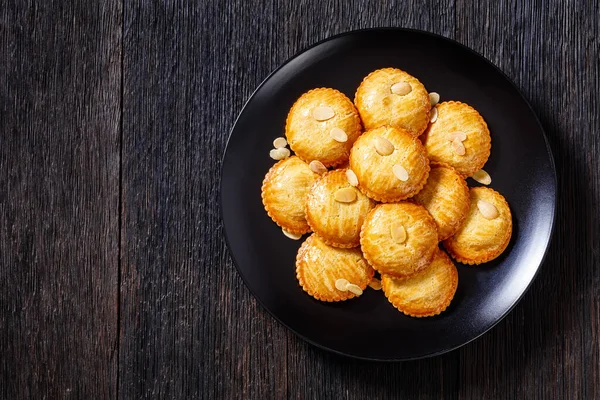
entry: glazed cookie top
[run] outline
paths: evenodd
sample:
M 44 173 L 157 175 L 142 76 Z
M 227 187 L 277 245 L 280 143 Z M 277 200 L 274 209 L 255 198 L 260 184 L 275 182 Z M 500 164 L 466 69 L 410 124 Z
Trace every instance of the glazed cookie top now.
M 394 202 L 408 198 L 419 192 L 427 180 L 430 168 L 425 149 L 419 140 L 405 130 L 384 126 L 366 132 L 356 141 L 351 151 L 350 160 L 350 167 L 357 177 L 359 182 L 359 188 L 368 196 L 378 201 L 385 202 Z
M 407 315 L 415 317 L 424 317 L 437 315 L 446 309 L 454 297 L 458 284 L 458 273 L 456 267 L 446 253 L 438 248 L 433 259 L 429 266 L 422 271 L 406 279 L 400 280 L 388 275 L 383 275 L 381 281 L 383 290 L 385 295 L 395 308 Z
M 354 142 L 362 132 L 362 128 L 360 118 L 356 109 L 350 100 L 342 93 L 337 90 L 329 88 L 318 88 L 305 93 L 294 103 L 287 117 L 285 133 L 290 147 L 298 157 L 308 163 L 314 160 L 320 161 L 327 167 L 339 165 L 348 159 L 350 150 Z
M 346 168 L 325 173 L 312 187 L 308 195 L 306 213 L 307 222 L 315 233 L 326 243 L 332 246 L 348 248 L 358 246 L 360 242 L 360 230 L 368 212 L 375 206 L 375 202 L 356 189 L 349 180 Z
M 508 204 L 502 195 L 492 189 L 484 187 L 475 187 L 470 189 L 471 204 L 465 220 L 455 235 L 443 242 L 450 255 L 458 261 L 467 264 L 478 264 L 490 261 L 499 256 L 507 247 L 512 234 L 512 216 Z
M 293 156 L 278 162 L 270 168 L 263 181 L 261 193 L 264 208 L 273 221 L 285 231 L 294 234 L 302 234 L 308 232 L 310 228 L 305 217 L 306 199 L 310 189 L 320 176 L 311 171 L 308 165 L 297 157 Z
M 296 273 L 300 286 L 309 294 L 318 300 L 327 301 L 341 301 L 360 296 L 373 277 L 374 271 L 365 260 L 358 248 L 345 249 L 329 246 L 316 235 L 312 233 L 301 246 L 298 252 L 296 260 Z
M 366 129 L 372 129 L 380 126 L 387 125 L 407 130 L 415 137 L 419 136 L 426 128 L 430 117 L 431 104 L 428 92 L 418 79 L 404 71 L 396 68 L 385 68 L 374 71 L 364 78 L 357 90 L 355 97 L 355 103 Z
M 464 178 L 451 167 L 434 163 L 431 168 L 427 182 L 423 188 L 413 199 L 427 209 L 436 222 L 438 229 L 439 241 L 444 240 L 452 236 L 460 227 L 469 210 L 470 202 L 469 190 Z
M 367 216 L 361 232 L 361 247 L 365 257 L 374 268 L 383 274 L 387 274 L 402 278 L 408 277 L 425 268 L 430 264 L 438 247 L 438 239 L 436 223 L 424 207 L 413 203 L 403 202 L 391 204 L 381 204 L 375 207 Z
M 469 177 L 482 168 L 489 158 L 491 149 L 491 137 L 486 122 L 478 112 L 470 106 L 460 102 L 451 101 L 441 103 L 436 106 L 437 112 L 437 119 L 429 125 L 422 139 L 429 157 L 432 162 L 446 163 L 454 168 L 464 177 Z

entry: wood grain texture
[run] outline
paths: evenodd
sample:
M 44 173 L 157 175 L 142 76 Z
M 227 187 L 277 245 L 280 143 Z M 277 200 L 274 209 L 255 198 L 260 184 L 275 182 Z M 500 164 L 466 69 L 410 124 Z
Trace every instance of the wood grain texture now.
M 0 398 L 142 398 L 269 399 L 366 398 L 391 399 L 600 398 L 600 211 L 599 20 L 599 2 L 520 1 L 474 2 L 463 0 L 416 1 L 264 0 L 135 2 L 124 0 L 98 5 L 87 2 L 3 2 L 0 8 L 0 49 L 8 58 L 0 64 L 0 315 Z M 428 30 L 460 41 L 493 61 L 523 90 L 545 127 L 555 156 L 561 194 L 556 229 L 550 253 L 532 288 L 507 318 L 483 337 L 450 354 L 420 361 L 382 364 L 351 360 L 316 349 L 282 327 L 252 297 L 233 266 L 224 241 L 218 206 L 220 163 L 230 128 L 246 100 L 268 73 L 306 46 L 343 31 L 374 26 L 399 26 Z M 527 179 L 526 171 L 514 184 Z
M 224 335 L 206 322 L 211 318 L 226 317 L 217 307 L 228 302 L 231 290 L 222 288 L 225 271 L 225 247 L 215 232 L 218 226 L 217 195 L 215 183 L 225 135 L 219 133 L 216 127 L 219 99 L 225 94 L 216 92 L 219 69 L 209 68 L 220 53 L 207 39 L 213 33 L 215 17 L 206 6 L 174 2 L 169 4 L 127 2 L 124 9 L 123 166 L 121 299 L 120 398 L 197 398 L 219 358 L 216 349 L 229 353 L 228 349 L 217 347 Z M 228 33 L 222 26 L 220 34 L 224 39 Z
M 9 1 L 0 4 L 0 202 L 0 399 L 116 398 L 117 360 L 119 181 L 121 14 L 120 3 L 96 5 L 79 2 L 68 4 L 58 1 Z

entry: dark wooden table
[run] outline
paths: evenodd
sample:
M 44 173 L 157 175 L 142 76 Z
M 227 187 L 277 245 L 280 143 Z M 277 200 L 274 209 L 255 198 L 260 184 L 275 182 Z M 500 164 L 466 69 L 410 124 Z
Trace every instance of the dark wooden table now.
M 499 398 L 600 399 L 600 80 L 599 1 L 469 1 L 465 0 L 407 1 L 169 1 L 165 2 L 1 0 L 0 15 L 0 399 L 178 398 L 235 399 L 331 398 L 488 399 Z M 271 70 L 305 47 L 332 34 L 372 26 L 398 26 L 424 29 L 458 40 L 495 62 L 522 90 L 543 122 L 555 157 L 560 189 L 557 224 L 551 250 L 535 283 L 517 307 L 498 326 L 475 342 L 443 356 L 414 362 L 383 364 L 356 361 L 323 352 L 295 337 L 258 305 L 238 276 L 224 243 L 218 204 L 219 170 L 228 132 L 246 99 Z M 515 186 L 528 180 L 527 170 L 514 181 Z

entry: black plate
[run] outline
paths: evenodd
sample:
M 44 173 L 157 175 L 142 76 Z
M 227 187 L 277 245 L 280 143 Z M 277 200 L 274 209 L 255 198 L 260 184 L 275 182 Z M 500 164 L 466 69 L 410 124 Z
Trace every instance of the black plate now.
M 504 74 L 483 57 L 454 41 L 424 32 L 401 29 L 374 29 L 346 33 L 323 41 L 294 57 L 269 76 L 254 93 L 241 112 L 232 130 L 223 160 L 221 188 L 221 207 L 225 233 L 231 253 L 241 275 L 250 290 L 272 315 L 302 338 L 324 349 L 354 357 L 378 360 L 406 360 L 436 355 L 456 348 L 478 337 L 495 325 L 511 310 L 527 290 L 544 259 L 552 233 L 556 204 L 556 176 L 552 156 L 540 123 L 526 100 Z M 492 187 L 505 196 L 513 213 L 514 231 L 510 246 L 498 260 L 473 268 L 459 264 L 459 285 L 455 297 L 447 311 L 434 318 L 410 318 L 395 310 L 381 293 L 368 289 L 359 299 L 335 304 L 318 302 L 302 291 L 295 278 L 295 254 L 301 242 L 287 239 L 265 213 L 261 201 L 260 190 L 263 177 L 273 163 L 268 154 L 274 138 L 283 135 L 286 116 L 292 104 L 303 93 L 315 87 L 331 87 L 340 90 L 352 99 L 360 81 L 370 72 L 381 67 L 398 67 L 416 76 L 428 90 L 440 93 L 442 100 L 456 100 L 468 103 L 478 110 L 487 121 L 492 134 L 492 152 L 485 168 L 493 178 Z

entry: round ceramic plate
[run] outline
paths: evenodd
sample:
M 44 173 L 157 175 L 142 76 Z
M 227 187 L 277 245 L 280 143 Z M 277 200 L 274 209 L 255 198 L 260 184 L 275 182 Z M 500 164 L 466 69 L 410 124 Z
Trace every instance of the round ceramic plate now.
M 377 360 L 408 360 L 444 353 L 472 341 L 493 327 L 513 308 L 529 287 L 544 259 L 552 233 L 556 204 L 556 176 L 552 156 L 542 128 L 529 104 L 506 76 L 486 59 L 457 42 L 425 32 L 400 29 L 373 29 L 346 33 L 318 43 L 289 60 L 265 80 L 246 103 L 231 132 L 222 164 L 221 208 L 226 238 L 235 263 L 246 285 L 264 307 L 278 320 L 302 338 L 319 347 L 349 356 Z M 333 304 L 316 301 L 299 287 L 295 275 L 295 256 L 301 242 L 287 239 L 264 211 L 260 195 L 262 179 L 274 162 L 269 156 L 273 139 L 284 134 L 285 119 L 291 106 L 300 95 L 315 87 L 335 87 L 352 99 L 362 79 L 371 71 L 384 67 L 396 67 L 415 75 L 428 90 L 438 92 L 442 99 L 466 102 L 480 112 L 488 123 L 492 138 L 491 156 L 485 167 L 493 179 L 491 187 L 505 196 L 513 213 L 514 232 L 508 249 L 497 260 L 475 267 L 458 264 L 459 284 L 455 297 L 448 309 L 438 316 L 429 318 L 411 318 L 395 310 L 381 292 L 369 289 L 358 299 Z M 469 178 L 469 186 L 478 185 Z

